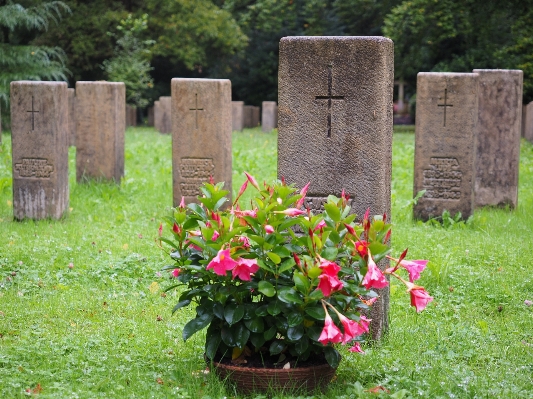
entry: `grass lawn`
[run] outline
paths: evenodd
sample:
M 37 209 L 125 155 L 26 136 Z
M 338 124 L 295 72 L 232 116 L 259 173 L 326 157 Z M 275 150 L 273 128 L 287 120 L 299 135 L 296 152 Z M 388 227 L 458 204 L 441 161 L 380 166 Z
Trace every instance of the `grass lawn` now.
M 213 398 L 236 396 L 210 374 L 204 374 L 203 341 L 200 333 L 184 343 L 180 336 L 187 317 L 170 314 L 177 297 L 161 293 L 170 284 L 169 276 L 158 271 L 171 260 L 156 246 L 157 229 L 172 203 L 171 138 L 148 128 L 129 128 L 126 135 L 126 174 L 120 186 L 103 183 L 75 184 L 75 149 L 70 149 L 70 212 L 62 221 L 12 222 L 11 151 L 10 135 L 4 134 L 0 151 L 0 398 L 20 398 L 33 395 L 42 398 Z M 392 200 L 393 244 L 396 254 L 409 245 L 409 259 L 431 259 L 420 283 L 436 298 L 425 311 L 417 315 L 399 285 L 392 285 L 391 330 L 382 342 L 365 348 L 366 356 L 342 351 L 343 359 L 329 391 L 316 398 L 533 398 L 533 307 L 523 303 L 533 297 L 533 145 L 522 140 L 520 170 L 519 205 L 516 210 L 479 209 L 469 223 L 457 223 L 447 228 L 411 221 L 411 208 L 414 148 L 414 134 L 407 132 L 394 135 Z M 251 129 L 233 134 L 234 195 L 244 180 L 244 169 L 261 181 L 276 178 L 276 136 Z M 372 394 L 364 390 L 381 385 L 391 393 Z

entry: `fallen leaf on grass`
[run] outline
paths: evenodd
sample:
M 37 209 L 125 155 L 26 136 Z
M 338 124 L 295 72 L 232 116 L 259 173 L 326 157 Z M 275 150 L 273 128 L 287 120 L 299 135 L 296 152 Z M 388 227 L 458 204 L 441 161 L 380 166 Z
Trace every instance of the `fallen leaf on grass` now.
M 366 392 L 379 394 L 379 393 L 383 392 L 388 393 L 390 393 L 390 391 L 382 386 L 378 386 L 371 388 L 367 390 L 366 391 Z
M 164 382 L 161 378 L 157 378 L 156 381 L 158 384 L 163 385 L 164 385 Z
M 30 394 L 37 395 L 41 393 L 42 391 L 42 387 L 40 383 L 39 383 L 32 389 L 28 388 L 27 387 L 26 392 Z
M 159 284 L 155 281 L 151 283 L 149 287 L 149 291 L 153 294 L 157 293 L 159 290 Z

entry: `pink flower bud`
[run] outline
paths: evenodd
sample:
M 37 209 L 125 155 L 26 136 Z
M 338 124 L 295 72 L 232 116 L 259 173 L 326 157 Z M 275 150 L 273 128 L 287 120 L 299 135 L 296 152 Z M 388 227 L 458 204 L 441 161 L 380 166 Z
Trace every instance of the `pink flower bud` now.
M 247 178 L 250 183 L 254 187 L 258 190 L 260 191 L 259 185 L 258 184 L 254 177 L 249 174 L 246 172 L 244 172 L 247 177 Z
M 265 228 L 265 232 L 268 234 L 272 234 L 274 232 L 274 228 L 270 225 L 266 225 Z

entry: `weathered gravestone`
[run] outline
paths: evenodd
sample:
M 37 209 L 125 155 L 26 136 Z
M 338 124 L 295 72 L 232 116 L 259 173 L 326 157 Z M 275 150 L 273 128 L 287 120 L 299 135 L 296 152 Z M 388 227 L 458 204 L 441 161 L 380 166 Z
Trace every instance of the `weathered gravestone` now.
M 426 190 L 414 207 L 414 215 L 416 219 L 428 220 L 433 217 L 441 216 L 445 209 L 453 215 L 460 211 L 464 218 L 468 218 L 473 210 L 473 201 L 475 145 L 476 128 L 478 116 L 478 74 L 460 73 L 428 73 L 420 72 L 417 79 L 417 94 L 415 140 L 414 183 L 414 194 Z
M 270 132 L 277 127 L 277 118 L 278 109 L 276 101 L 266 101 L 262 103 L 262 118 L 261 116 L 262 130 L 264 132 Z
M 322 210 L 329 194 L 340 196 L 343 189 L 349 194 L 353 211 L 361 218 L 369 207 L 372 214 L 390 214 L 392 137 L 393 125 L 393 42 L 385 37 L 288 37 L 281 39 L 279 60 L 279 99 L 278 176 L 300 188 L 311 181 L 305 205 L 315 212 Z M 372 335 L 374 339 L 379 339 L 388 326 L 389 287 L 377 291 L 381 298 L 372 307 Z M 380 263 L 382 269 L 388 266 L 386 261 Z
M 155 126 L 154 125 L 154 106 L 148 108 L 148 112 L 147 125 L 151 127 Z
M 154 101 L 154 128 L 158 131 L 160 132 L 160 123 L 161 119 L 160 115 L 161 109 L 160 101 L 159 100 L 155 100 L 157 101 Z
M 235 131 L 242 131 L 244 126 L 243 121 L 244 123 L 244 102 L 242 101 L 232 101 L 232 130 Z
M 85 178 L 113 180 L 119 184 L 124 174 L 124 143 L 126 110 L 125 95 L 125 85 L 121 82 L 107 82 L 103 81 L 93 82 L 77 81 L 76 86 L 76 174 L 78 182 Z
M 492 70 L 476 69 L 472 72 L 479 74 L 478 113 L 476 143 L 474 193 L 475 207 L 490 206 L 503 206 L 508 205 L 515 209 L 518 198 L 518 181 L 520 148 L 522 101 L 523 73 L 521 70 Z
M 252 106 L 251 125 L 251 127 L 255 128 L 256 127 L 260 125 L 260 107 L 256 106 Z
M 172 132 L 171 105 L 171 96 L 163 96 L 159 98 L 159 103 L 155 105 L 157 106 L 157 111 L 155 115 L 156 123 L 156 127 L 160 133 L 166 134 L 170 134 Z
M 76 109 L 75 104 L 76 99 L 75 94 L 75 89 L 71 88 L 67 88 L 68 98 L 68 128 L 69 146 L 75 146 L 76 129 L 75 110 Z
M 526 114 L 524 132 L 524 138 L 529 141 L 533 143 L 533 102 L 530 102 L 526 107 Z
M 173 206 L 178 206 L 183 196 L 186 203 L 197 202 L 197 197 L 200 193 L 199 188 L 204 182 L 209 182 L 211 175 L 215 182 L 225 181 L 225 189 L 231 193 L 232 187 L 232 147 L 231 142 L 232 124 L 231 81 L 223 79 L 193 79 L 175 78 L 171 80 L 172 104 L 172 149 L 173 171 Z
M 137 126 L 137 110 L 136 106 L 126 105 L 126 127 L 135 126 Z
M 249 128 L 253 127 L 253 106 L 249 105 L 244 105 L 243 108 L 243 127 L 245 128 Z
M 53 218 L 60 219 L 68 207 L 69 198 L 68 175 L 68 106 L 67 83 L 61 82 L 16 81 L 11 83 L 11 111 L 13 190 L 13 202 L 14 218 L 20 220 L 25 218 L 36 219 Z

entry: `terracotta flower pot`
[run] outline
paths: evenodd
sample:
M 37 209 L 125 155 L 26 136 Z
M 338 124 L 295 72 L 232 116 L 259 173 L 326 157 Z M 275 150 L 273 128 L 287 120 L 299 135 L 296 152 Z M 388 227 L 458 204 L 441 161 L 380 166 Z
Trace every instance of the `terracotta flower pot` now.
M 304 392 L 309 394 L 316 393 L 317 390 L 323 392 L 331 381 L 335 374 L 336 370 L 327 364 L 297 368 L 285 369 L 271 369 L 235 366 L 221 363 L 213 362 L 214 371 L 221 381 L 226 381 L 235 386 L 237 391 L 242 394 L 250 394 L 256 392 L 265 392 L 269 390 L 280 391 L 291 391 Z

